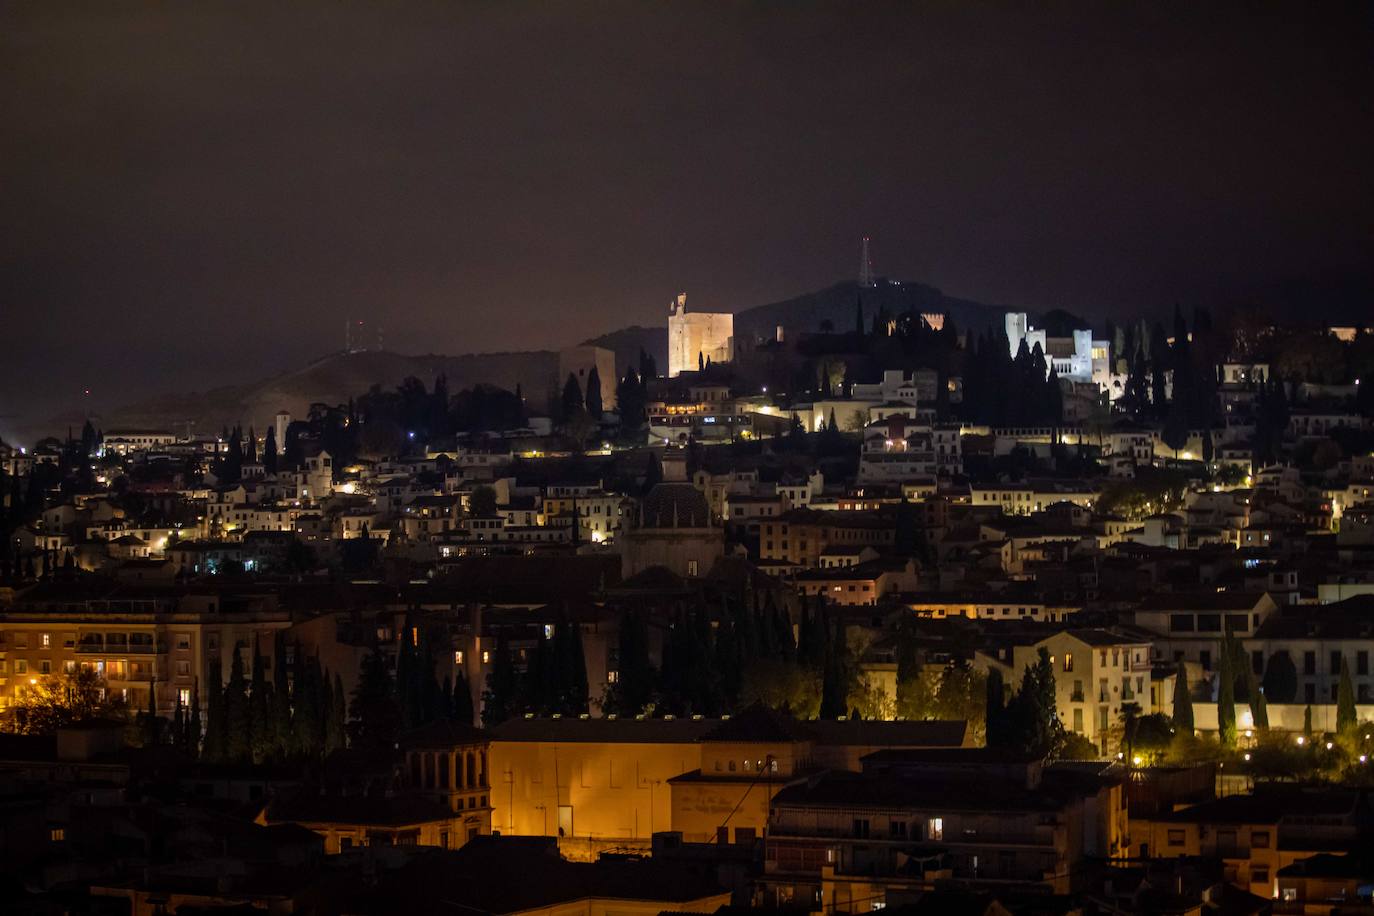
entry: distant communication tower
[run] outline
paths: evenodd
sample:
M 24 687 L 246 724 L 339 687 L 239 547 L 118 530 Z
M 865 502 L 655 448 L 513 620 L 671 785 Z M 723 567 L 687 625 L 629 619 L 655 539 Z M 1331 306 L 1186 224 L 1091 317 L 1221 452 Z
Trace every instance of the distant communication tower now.
M 870 238 L 866 236 L 862 238 L 861 259 L 858 281 L 858 285 L 862 288 L 872 288 L 876 286 L 870 252 Z

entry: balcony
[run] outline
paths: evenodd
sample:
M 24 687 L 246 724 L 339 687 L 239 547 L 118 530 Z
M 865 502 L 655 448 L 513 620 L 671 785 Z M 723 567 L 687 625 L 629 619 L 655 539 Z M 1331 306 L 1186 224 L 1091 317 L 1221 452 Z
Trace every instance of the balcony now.
M 1070 696 L 1070 702 L 1081 703 L 1085 701 L 1085 695 L 1082 689 L 1073 690 Z

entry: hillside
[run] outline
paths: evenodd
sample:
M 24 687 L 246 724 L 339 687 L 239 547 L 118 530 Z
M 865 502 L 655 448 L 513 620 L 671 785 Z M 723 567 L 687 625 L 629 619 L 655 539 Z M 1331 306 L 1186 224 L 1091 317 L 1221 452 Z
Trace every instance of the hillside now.
M 544 399 L 558 388 L 558 357 L 555 351 L 512 352 L 448 356 L 435 354 L 410 356 L 380 350 L 327 356 L 299 370 L 258 381 L 199 392 L 171 393 L 107 413 L 99 419 L 103 428 L 150 427 L 184 431 L 188 419 L 199 431 L 212 431 L 238 422 L 263 428 L 280 409 L 300 418 L 314 402 L 339 404 L 377 384 L 390 388 L 412 375 L 431 385 L 436 375 L 446 374 L 451 392 L 483 382 L 513 390 L 519 383 L 534 409 L 543 409 Z M 861 289 L 852 281 L 736 313 L 736 338 L 771 338 L 780 323 L 790 335 L 816 330 L 827 320 L 838 330 L 853 328 L 856 301 L 862 300 L 867 323 L 881 307 L 895 315 L 911 309 L 948 313 L 961 329 L 1001 327 L 1003 308 L 950 297 L 938 289 L 924 284 L 883 281 L 878 287 Z M 667 331 L 666 324 L 656 327 L 630 326 L 585 341 L 614 351 L 619 371 L 637 361 L 641 348 L 652 355 L 661 369 L 666 368 Z
M 197 430 L 212 431 L 237 422 L 262 428 L 283 408 L 296 417 L 304 416 L 313 402 L 338 404 L 369 389 L 374 383 L 391 388 L 410 375 L 430 385 L 439 374 L 446 374 L 450 390 L 455 391 L 483 382 L 511 389 L 520 384 L 531 401 L 540 402 L 557 384 L 557 354 L 551 351 L 474 354 L 456 356 L 432 355 L 410 356 L 383 351 L 368 351 L 325 357 L 303 369 L 244 385 L 223 387 L 207 391 L 170 394 L 119 409 L 101 417 L 105 430 L 123 427 L 158 427 L 182 431 L 184 421 L 193 420 Z
M 896 315 L 910 310 L 946 313 L 961 330 L 982 330 L 989 326 L 1003 328 L 1003 314 L 1010 309 L 947 296 L 937 288 L 922 284 L 881 281 L 877 287 L 861 289 L 856 282 L 845 282 L 814 292 L 735 312 L 735 334 L 737 339 L 772 338 L 779 324 L 791 335 L 819 330 L 822 322 L 830 321 L 836 330 L 852 330 L 855 320 L 855 303 L 862 300 L 866 323 L 870 323 L 878 310 L 885 308 L 889 314 Z M 633 326 L 589 339 L 585 343 L 612 349 L 616 354 L 617 366 L 624 367 L 637 358 L 641 348 L 653 356 L 661 369 L 667 365 L 667 336 L 666 323 L 658 327 Z

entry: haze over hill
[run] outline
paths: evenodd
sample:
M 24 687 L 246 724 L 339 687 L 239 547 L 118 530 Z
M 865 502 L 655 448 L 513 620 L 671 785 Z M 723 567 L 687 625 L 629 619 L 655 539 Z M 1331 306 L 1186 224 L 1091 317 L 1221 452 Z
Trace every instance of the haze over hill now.
M 558 353 L 548 350 L 456 355 L 409 355 L 377 350 L 329 355 L 295 371 L 200 392 L 171 392 L 110 411 L 95 420 L 103 428 L 153 427 L 184 433 L 188 429 L 208 433 L 236 423 L 264 428 L 280 409 L 303 417 L 312 403 L 339 404 L 376 384 L 390 388 L 411 375 L 431 385 L 437 376 L 446 374 L 451 392 L 484 382 L 512 390 L 519 383 L 533 410 L 541 410 L 545 398 L 558 387 Z M 960 328 L 1000 326 L 1004 308 L 947 296 L 937 288 L 917 283 L 881 281 L 877 287 L 861 288 L 853 281 L 839 283 L 821 290 L 736 312 L 735 325 L 737 339 L 771 338 L 780 324 L 791 334 L 817 330 L 826 321 L 841 331 L 853 327 L 856 302 L 862 302 L 867 322 L 881 308 L 894 315 L 910 310 L 946 313 Z M 664 326 L 629 326 L 585 341 L 615 351 L 619 371 L 637 359 L 641 347 L 655 358 L 661 369 L 667 366 L 666 304 Z M 41 433 L 56 433 L 70 426 L 78 426 L 86 417 L 75 413 L 58 416 L 43 425 Z M 689 292 L 688 309 L 694 305 Z

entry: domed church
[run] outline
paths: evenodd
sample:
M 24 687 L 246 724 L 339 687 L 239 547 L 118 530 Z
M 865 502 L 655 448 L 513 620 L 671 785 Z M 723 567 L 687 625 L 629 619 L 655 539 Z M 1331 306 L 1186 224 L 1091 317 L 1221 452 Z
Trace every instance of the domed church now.
M 685 454 L 669 449 L 663 457 L 663 480 L 652 488 L 628 515 L 625 529 L 617 540 L 622 546 L 622 576 L 627 579 L 650 567 L 664 567 L 684 578 L 704 577 L 724 554 L 724 531 L 713 523 L 706 496 L 687 480 Z

